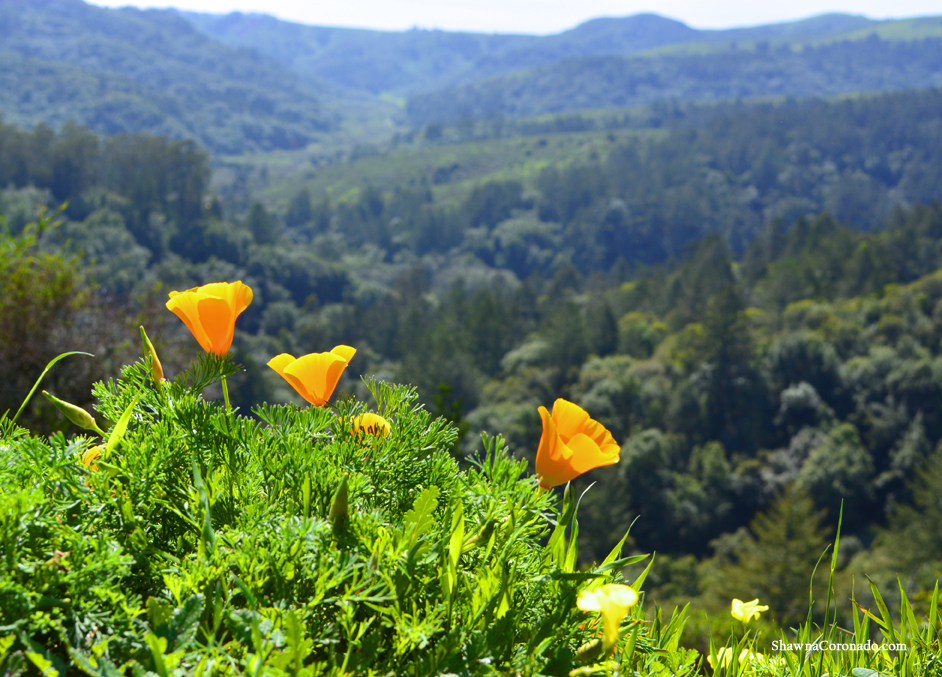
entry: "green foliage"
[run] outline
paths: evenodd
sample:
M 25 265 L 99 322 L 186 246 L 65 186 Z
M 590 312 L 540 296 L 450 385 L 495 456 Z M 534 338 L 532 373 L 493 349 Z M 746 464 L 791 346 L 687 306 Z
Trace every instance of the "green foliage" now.
M 41 243 L 56 226 L 55 215 L 47 215 L 43 212 L 37 222 L 26 225 L 19 235 L 13 237 L 0 217 L 0 313 L 0 379 L 5 385 L 0 391 L 0 412 L 7 412 L 13 419 L 18 416 L 32 393 L 31 388 L 40 374 L 44 376 L 51 361 L 73 343 L 79 334 L 77 323 L 94 310 L 76 259 L 42 250 Z M 74 362 L 55 371 L 45 386 L 73 402 L 88 402 L 88 394 L 79 389 L 90 386 L 89 379 L 95 371 Z M 34 400 L 25 411 L 24 421 L 36 424 L 40 416 Z
M 577 590 L 620 578 L 619 568 L 635 560 L 620 560 L 620 544 L 597 568 L 576 572 L 576 506 L 567 490 L 560 520 L 552 496 L 523 475 L 527 464 L 510 459 L 500 438 L 484 440 L 485 453 L 463 472 L 448 453 L 458 431 L 415 404 L 415 390 L 373 381 L 368 384 L 393 431 L 387 438 L 352 435 L 347 422 L 366 408 L 354 399 L 341 399 L 335 410 L 258 405 L 255 420 L 204 401 L 199 392 L 236 369 L 227 359 L 202 355 L 190 370 L 154 389 L 146 360 L 123 368 L 121 378 L 96 384 L 97 410 L 114 422 L 103 455 L 87 464 L 81 458 L 91 442 L 85 438 L 37 437 L 4 422 L 0 428 L 0 549 L 4 553 L 0 581 L 0 628 L 13 639 L 2 644 L 7 668 L 18 675 L 26 660 L 39 668 L 102 675 L 185 672 L 276 674 L 429 674 L 447 671 L 469 674 L 545 674 L 577 668 L 576 650 L 595 635 L 574 605 Z M 653 648 L 675 640 L 677 631 L 633 633 L 632 646 Z M 647 666 L 664 660 L 660 653 L 634 659 Z M 554 520 L 558 525 L 548 544 L 541 544 Z M 625 622 L 637 627 L 638 614 Z

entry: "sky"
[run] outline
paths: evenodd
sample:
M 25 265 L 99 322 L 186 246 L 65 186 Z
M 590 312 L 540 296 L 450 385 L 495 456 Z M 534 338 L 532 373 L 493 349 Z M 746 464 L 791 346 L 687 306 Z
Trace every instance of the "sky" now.
M 786 3 L 744 0 L 92 0 L 98 6 L 174 7 L 192 11 L 221 14 L 237 11 L 270 14 L 285 20 L 316 25 L 357 27 L 387 30 L 406 30 L 414 27 L 455 31 L 545 34 L 560 32 L 592 18 L 626 16 L 643 12 L 652 12 L 682 21 L 695 28 L 726 28 L 794 20 L 829 12 L 860 14 L 876 19 L 934 15 L 942 14 L 942 3 L 938 0 L 793 0 Z

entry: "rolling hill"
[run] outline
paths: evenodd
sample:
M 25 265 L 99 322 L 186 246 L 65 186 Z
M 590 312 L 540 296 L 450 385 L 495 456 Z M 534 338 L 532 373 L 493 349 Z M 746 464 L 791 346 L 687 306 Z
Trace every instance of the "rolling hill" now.
M 694 29 L 678 21 L 652 14 L 639 14 L 625 17 L 593 19 L 561 33 L 547 36 L 466 33 L 414 29 L 403 33 L 303 25 L 282 21 L 268 15 L 235 13 L 216 15 L 185 12 L 183 16 L 208 35 L 227 45 L 252 48 L 291 67 L 296 72 L 323 78 L 340 85 L 400 96 L 409 95 L 556 63 L 569 59 L 605 55 L 629 55 L 663 47 L 778 39 L 824 39 L 883 24 L 860 16 L 829 14 L 795 22 L 716 31 Z
M 0 0 L 0 113 L 7 122 L 32 125 L 43 120 L 56 126 L 72 118 L 105 135 L 140 131 L 194 138 L 214 152 L 234 152 L 255 149 L 302 147 L 318 134 L 338 126 L 338 116 L 326 100 L 339 88 L 321 85 L 327 97 L 317 90 L 317 81 L 296 75 L 272 59 L 246 49 L 226 46 L 204 35 L 172 11 L 106 10 L 75 0 L 51 0 L 39 3 L 16 0 Z
M 794 49 L 786 43 L 772 49 L 766 41 L 751 49 L 730 48 L 716 52 L 667 54 L 655 57 L 594 56 L 569 59 L 530 70 L 416 95 L 409 99 L 407 110 L 411 124 L 445 123 L 454 124 L 463 120 L 529 116 L 594 108 L 633 106 L 667 100 L 708 101 L 770 97 L 830 96 L 850 93 L 942 87 L 942 38 L 926 38 L 910 41 L 891 41 L 872 35 L 862 40 L 844 40 Z
M 609 107 L 622 107 L 668 100 L 709 101 L 758 97 L 811 96 L 930 87 L 942 85 L 942 16 L 884 22 L 847 14 L 826 14 L 799 21 L 724 30 L 699 30 L 655 14 L 595 19 L 558 34 L 546 36 L 490 35 L 423 30 L 386 32 L 298 25 L 263 15 L 234 13 L 225 16 L 185 13 L 200 30 L 226 44 L 256 49 L 303 75 L 323 78 L 336 84 L 407 101 L 407 122 L 415 127 L 431 123 L 455 124 L 466 120 L 525 116 Z

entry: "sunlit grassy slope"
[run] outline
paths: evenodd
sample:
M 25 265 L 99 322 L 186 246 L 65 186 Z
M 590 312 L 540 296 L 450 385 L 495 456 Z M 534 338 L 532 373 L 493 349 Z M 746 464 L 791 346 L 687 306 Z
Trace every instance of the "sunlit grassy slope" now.
M 274 153 L 233 158 L 231 162 L 243 165 L 266 165 L 270 184 L 259 195 L 264 201 L 273 205 L 283 205 L 301 189 L 305 189 L 314 197 L 327 196 L 334 202 L 356 198 L 362 188 L 372 186 L 384 191 L 390 191 L 397 187 L 428 185 L 437 202 L 456 203 L 463 199 L 473 187 L 492 180 L 521 180 L 526 184 L 548 166 L 563 166 L 597 155 L 605 155 L 610 147 L 629 136 L 664 134 L 658 130 L 602 130 L 522 136 L 506 139 L 492 139 L 434 144 L 421 142 L 378 150 L 361 158 L 320 166 L 311 165 L 310 153 Z
M 874 35 L 883 40 L 894 41 L 908 41 L 942 37 L 942 17 L 923 17 L 875 22 L 845 15 L 825 15 L 790 24 L 781 24 L 782 29 L 761 32 L 757 29 L 739 29 L 709 33 L 694 41 L 665 45 L 638 52 L 637 57 L 654 58 L 672 55 L 721 53 L 732 50 L 755 51 L 759 44 L 773 48 L 785 45 L 797 50 L 807 46 L 818 46 L 845 41 L 859 41 Z M 838 21 L 840 27 L 830 31 L 814 29 L 813 24 L 829 17 Z M 852 19 L 859 19 L 862 21 L 847 21 Z

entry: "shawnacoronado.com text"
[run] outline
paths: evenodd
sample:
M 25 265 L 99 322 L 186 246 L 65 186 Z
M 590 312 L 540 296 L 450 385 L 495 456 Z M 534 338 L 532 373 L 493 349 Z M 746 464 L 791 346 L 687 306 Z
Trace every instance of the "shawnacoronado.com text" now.
M 825 641 L 810 643 L 789 643 L 776 639 L 772 644 L 772 651 L 868 651 L 875 652 L 883 650 L 900 652 L 909 650 L 907 645 L 902 643 L 886 643 L 880 644 L 869 640 L 865 643 L 842 643 Z

